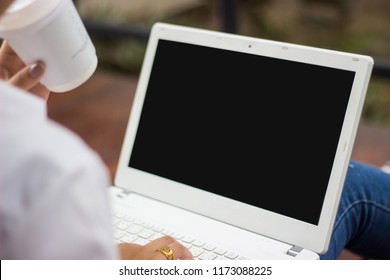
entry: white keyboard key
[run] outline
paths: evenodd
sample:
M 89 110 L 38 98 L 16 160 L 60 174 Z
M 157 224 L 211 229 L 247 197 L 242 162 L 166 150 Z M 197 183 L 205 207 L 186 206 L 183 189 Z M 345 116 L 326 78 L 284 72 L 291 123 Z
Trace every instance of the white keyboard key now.
M 205 243 L 201 241 L 197 240 L 195 240 L 192 244 L 198 247 L 201 247 L 205 245 Z
M 121 230 L 126 230 L 129 226 L 130 224 L 126 222 L 122 221 L 120 221 L 120 222 L 116 224 L 116 228 L 120 229 Z
M 115 230 L 114 233 L 114 238 L 118 240 L 119 239 L 126 234 L 124 233 L 126 232 L 119 230 Z
M 142 224 L 143 227 L 149 229 L 151 229 L 154 225 L 154 224 L 147 222 L 146 222 Z
M 197 257 L 205 251 L 197 247 L 192 246 L 194 247 L 192 247 L 189 249 L 195 259 Z
M 136 234 L 143 229 L 142 228 L 142 227 L 135 225 L 134 226 L 133 224 L 129 226 L 126 231 L 132 234 Z
M 123 217 L 124 220 L 130 223 L 134 222 L 135 218 L 129 215 L 127 215 Z
M 195 239 L 191 237 L 187 236 L 186 236 L 182 238 L 182 241 L 186 243 L 192 243 Z
M 124 235 L 124 236 L 120 238 L 120 242 L 121 241 L 125 243 L 132 243 L 138 238 L 134 236 L 129 234 L 128 234 Z
M 151 238 L 154 234 L 154 232 L 150 230 L 146 229 L 142 229 L 138 234 L 138 236 L 142 238 L 147 239 Z
M 214 259 L 217 260 L 232 260 L 230 259 L 229 259 L 223 256 L 219 255 L 216 255 L 218 256 Z
M 164 229 L 162 233 L 165 235 L 171 236 L 175 233 L 173 231 L 166 229 Z
M 214 250 L 214 254 L 215 253 L 219 255 L 224 255 L 227 251 L 223 249 L 219 248 L 217 248 Z
M 217 255 L 211 252 L 206 252 L 205 250 L 205 252 L 201 254 L 198 258 L 200 260 L 212 260 L 216 258 L 217 256 Z
M 134 221 L 133 222 L 138 225 L 140 225 L 144 224 L 144 221 L 140 219 L 134 219 Z
M 216 247 L 215 246 L 210 244 L 207 244 L 203 246 L 204 249 L 210 251 L 214 250 Z
M 164 229 L 165 228 L 155 225 L 151 228 L 151 229 L 156 232 L 162 232 Z
M 118 212 L 120 211 L 116 212 L 115 211 L 114 216 L 116 216 L 116 217 L 121 219 L 126 215 L 122 212 Z
M 153 236 L 153 240 L 161 237 L 165 236 L 165 235 L 159 232 L 157 234 L 156 232 Z
M 173 233 L 171 236 L 177 240 L 181 240 L 184 236 L 181 234 L 177 233 Z
M 236 259 L 238 256 L 239 255 L 233 252 L 227 252 L 229 253 L 225 254 L 225 258 L 226 257 L 230 259 Z

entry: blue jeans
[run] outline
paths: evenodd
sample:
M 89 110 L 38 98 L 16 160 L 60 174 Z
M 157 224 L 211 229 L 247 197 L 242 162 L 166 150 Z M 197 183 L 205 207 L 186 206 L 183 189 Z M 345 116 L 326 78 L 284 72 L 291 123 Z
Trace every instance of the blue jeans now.
M 332 235 L 328 251 L 324 255 L 320 256 L 323 259 L 337 259 L 343 249 L 346 248 L 355 253 L 370 259 L 390 259 L 390 174 L 384 173 L 379 169 L 369 165 L 360 163 L 355 161 L 351 161 L 349 167 Z

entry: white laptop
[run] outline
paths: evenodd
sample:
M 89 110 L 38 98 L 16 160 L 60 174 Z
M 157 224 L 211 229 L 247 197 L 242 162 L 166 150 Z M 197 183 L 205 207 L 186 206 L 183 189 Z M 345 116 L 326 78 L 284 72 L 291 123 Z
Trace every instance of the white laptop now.
M 143 244 L 163 234 L 170 234 L 189 248 L 197 259 L 319 259 L 320 255 L 327 251 L 373 64 L 372 57 L 348 53 L 162 23 L 156 23 L 152 28 L 132 107 L 114 182 L 115 186 L 109 188 L 113 203 L 113 212 L 118 228 L 115 233 L 116 242 L 133 242 Z M 135 237 L 128 237 L 129 233 L 135 233 Z

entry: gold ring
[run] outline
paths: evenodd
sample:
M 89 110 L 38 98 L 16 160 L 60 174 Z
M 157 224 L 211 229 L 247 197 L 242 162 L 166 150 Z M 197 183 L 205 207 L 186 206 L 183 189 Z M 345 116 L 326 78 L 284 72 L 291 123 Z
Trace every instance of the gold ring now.
M 174 253 L 171 247 L 167 246 L 163 246 L 156 251 L 158 251 L 164 254 L 167 260 L 174 260 Z

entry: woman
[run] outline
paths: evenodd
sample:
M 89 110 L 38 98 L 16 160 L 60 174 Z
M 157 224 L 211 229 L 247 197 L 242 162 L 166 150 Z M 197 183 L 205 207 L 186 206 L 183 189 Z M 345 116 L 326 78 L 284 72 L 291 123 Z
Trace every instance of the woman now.
M 0 52 L 0 187 L 0 259 L 151 259 L 155 260 L 174 259 L 192 259 L 191 252 L 170 236 L 159 238 L 143 246 L 127 243 L 114 245 L 107 188 L 110 184 L 108 173 L 101 159 L 75 134 L 47 118 L 46 102 L 51 92 L 39 82 L 45 71 L 44 63 L 38 62 L 25 66 L 7 42 L 3 41 Z M 14 0 L 0 0 L 0 16 L 13 1 Z

